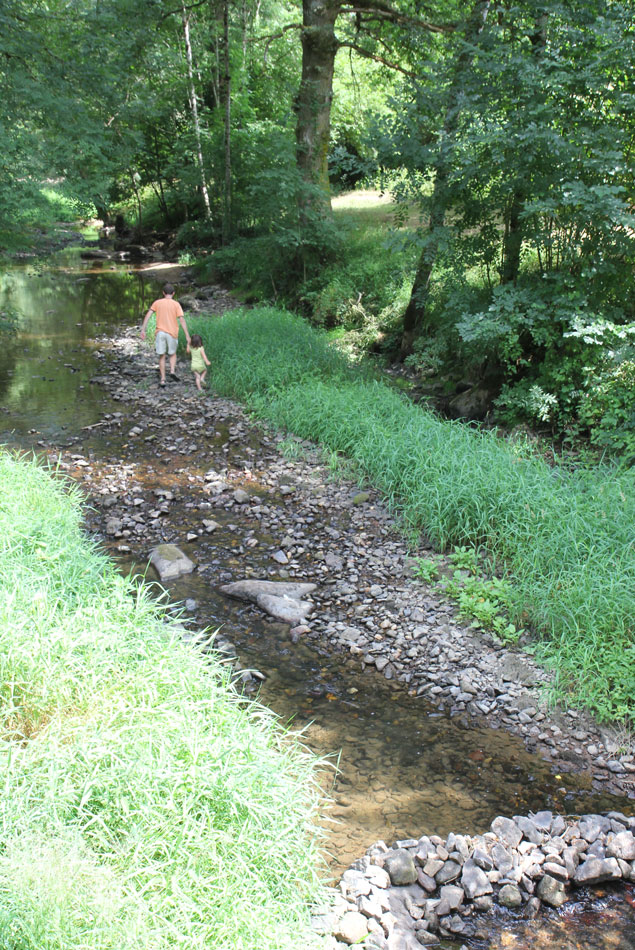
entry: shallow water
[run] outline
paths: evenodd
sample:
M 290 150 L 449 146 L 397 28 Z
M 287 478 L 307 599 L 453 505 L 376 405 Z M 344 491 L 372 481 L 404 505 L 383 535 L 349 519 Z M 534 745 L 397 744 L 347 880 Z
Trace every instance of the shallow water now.
M 170 597 L 180 602 L 192 597 L 197 603 L 194 625 L 217 628 L 236 645 L 243 665 L 263 672 L 260 700 L 274 709 L 283 721 L 303 730 L 306 744 L 332 762 L 323 779 L 335 803 L 325 832 L 334 875 L 379 838 L 391 841 L 427 833 L 477 833 L 486 831 L 496 814 L 513 815 L 546 808 L 563 813 L 616 810 L 632 813 L 632 802 L 608 795 L 592 795 L 588 775 L 555 775 L 543 759 L 527 753 L 521 740 L 501 730 L 471 727 L 438 711 L 372 671 L 363 672 L 348 656 L 328 654 L 303 643 L 291 644 L 287 625 L 266 622 L 246 605 L 225 598 L 206 575 L 197 573 L 170 586 Z M 75 249 L 57 255 L 50 266 L 26 265 L 10 268 L 0 280 L 0 311 L 18 310 L 18 332 L 2 335 L 5 359 L 0 367 L 0 441 L 25 448 L 69 445 L 79 437 L 98 465 L 115 456 L 135 469 L 135 480 L 150 487 L 157 477 L 152 446 L 129 448 L 122 441 L 102 438 L 96 425 L 104 412 L 126 408 L 110 399 L 103 387 L 90 381 L 105 371 L 99 338 L 122 326 L 139 325 L 141 315 L 157 294 L 160 282 L 119 265 L 82 264 Z M 607 897 L 604 904 L 548 916 L 524 926 L 510 916 L 507 930 L 492 926 L 478 946 L 507 947 L 635 948 L 633 910 L 628 901 Z M 236 566 L 237 533 L 230 516 L 224 520 L 216 510 L 213 517 L 223 522 L 213 537 L 215 575 L 223 565 Z M 201 512 L 177 503 L 169 515 L 185 530 L 198 524 Z M 208 447 L 221 449 L 227 439 L 227 423 L 219 425 Z M 249 556 L 254 571 L 266 570 L 256 549 Z M 188 490 L 187 475 L 181 476 L 184 497 Z M 122 571 L 134 567 L 132 562 L 121 561 Z

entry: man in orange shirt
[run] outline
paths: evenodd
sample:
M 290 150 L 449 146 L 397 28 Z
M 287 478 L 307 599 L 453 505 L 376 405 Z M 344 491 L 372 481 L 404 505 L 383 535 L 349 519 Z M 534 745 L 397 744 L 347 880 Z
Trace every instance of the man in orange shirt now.
M 165 387 L 166 379 L 165 354 L 169 354 L 170 379 L 176 382 L 179 378 L 175 372 L 176 366 L 179 325 L 179 321 L 186 337 L 188 351 L 189 351 L 190 337 L 182 309 L 179 303 L 173 299 L 174 287 L 170 284 L 165 284 L 163 291 L 163 298 L 155 300 L 151 305 L 144 318 L 140 331 L 141 339 L 145 340 L 147 323 L 153 312 L 156 317 L 156 325 L 155 346 L 159 359 L 160 387 Z

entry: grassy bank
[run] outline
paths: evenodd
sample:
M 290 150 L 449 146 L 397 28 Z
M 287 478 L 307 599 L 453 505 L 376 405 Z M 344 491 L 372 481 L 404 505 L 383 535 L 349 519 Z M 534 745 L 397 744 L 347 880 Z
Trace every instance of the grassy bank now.
M 34 463 L 0 452 L 0 574 L 2 581 L 0 640 L 3 781 L 0 862 L 0 946 L 14 950 L 141 950 L 174 947 L 273 950 L 317 945 L 308 931 L 307 899 L 319 894 L 314 816 L 319 794 L 315 760 L 258 705 L 239 701 L 222 668 L 181 642 L 176 629 L 163 623 L 163 611 L 142 587 L 118 576 L 113 566 L 82 534 L 79 498 Z
M 635 473 L 599 469 L 573 474 L 547 464 L 519 446 L 460 423 L 443 421 L 415 406 L 388 387 L 352 369 L 324 338 L 298 318 L 271 308 L 231 313 L 216 321 L 190 319 L 191 329 L 202 334 L 210 361 L 212 386 L 243 401 L 262 417 L 353 459 L 362 475 L 378 487 L 411 527 L 424 532 L 440 550 L 457 543 L 482 547 L 490 559 L 491 570 L 503 571 L 514 583 L 513 616 L 522 626 L 529 621 L 538 635 L 537 649 L 545 662 L 555 667 L 558 693 L 591 709 L 603 719 L 635 719 L 635 651 L 633 613 L 635 601 L 635 556 L 633 538 L 635 519 Z

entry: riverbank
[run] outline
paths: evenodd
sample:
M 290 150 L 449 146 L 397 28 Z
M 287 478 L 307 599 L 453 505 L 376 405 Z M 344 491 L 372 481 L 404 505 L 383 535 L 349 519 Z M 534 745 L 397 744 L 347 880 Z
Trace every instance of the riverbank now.
M 136 583 L 123 578 L 83 531 L 79 491 L 33 462 L 1 451 L 0 464 L 3 504 L 0 513 L 1 614 L 3 760 L 0 943 L 4 946 L 90 947 L 95 950 L 183 945 L 256 950 L 320 946 L 321 942 L 310 928 L 307 904 L 322 893 L 313 817 L 321 797 L 317 779 L 318 762 L 257 703 L 246 703 L 230 684 L 226 666 L 183 641 L 181 627 L 168 620 L 165 608 Z

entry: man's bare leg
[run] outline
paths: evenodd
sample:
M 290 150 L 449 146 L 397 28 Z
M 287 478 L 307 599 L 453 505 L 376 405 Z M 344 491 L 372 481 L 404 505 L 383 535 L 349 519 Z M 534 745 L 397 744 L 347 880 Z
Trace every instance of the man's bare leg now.
M 165 384 L 166 369 L 165 368 L 165 354 L 161 354 L 159 357 L 159 367 L 160 383 Z

